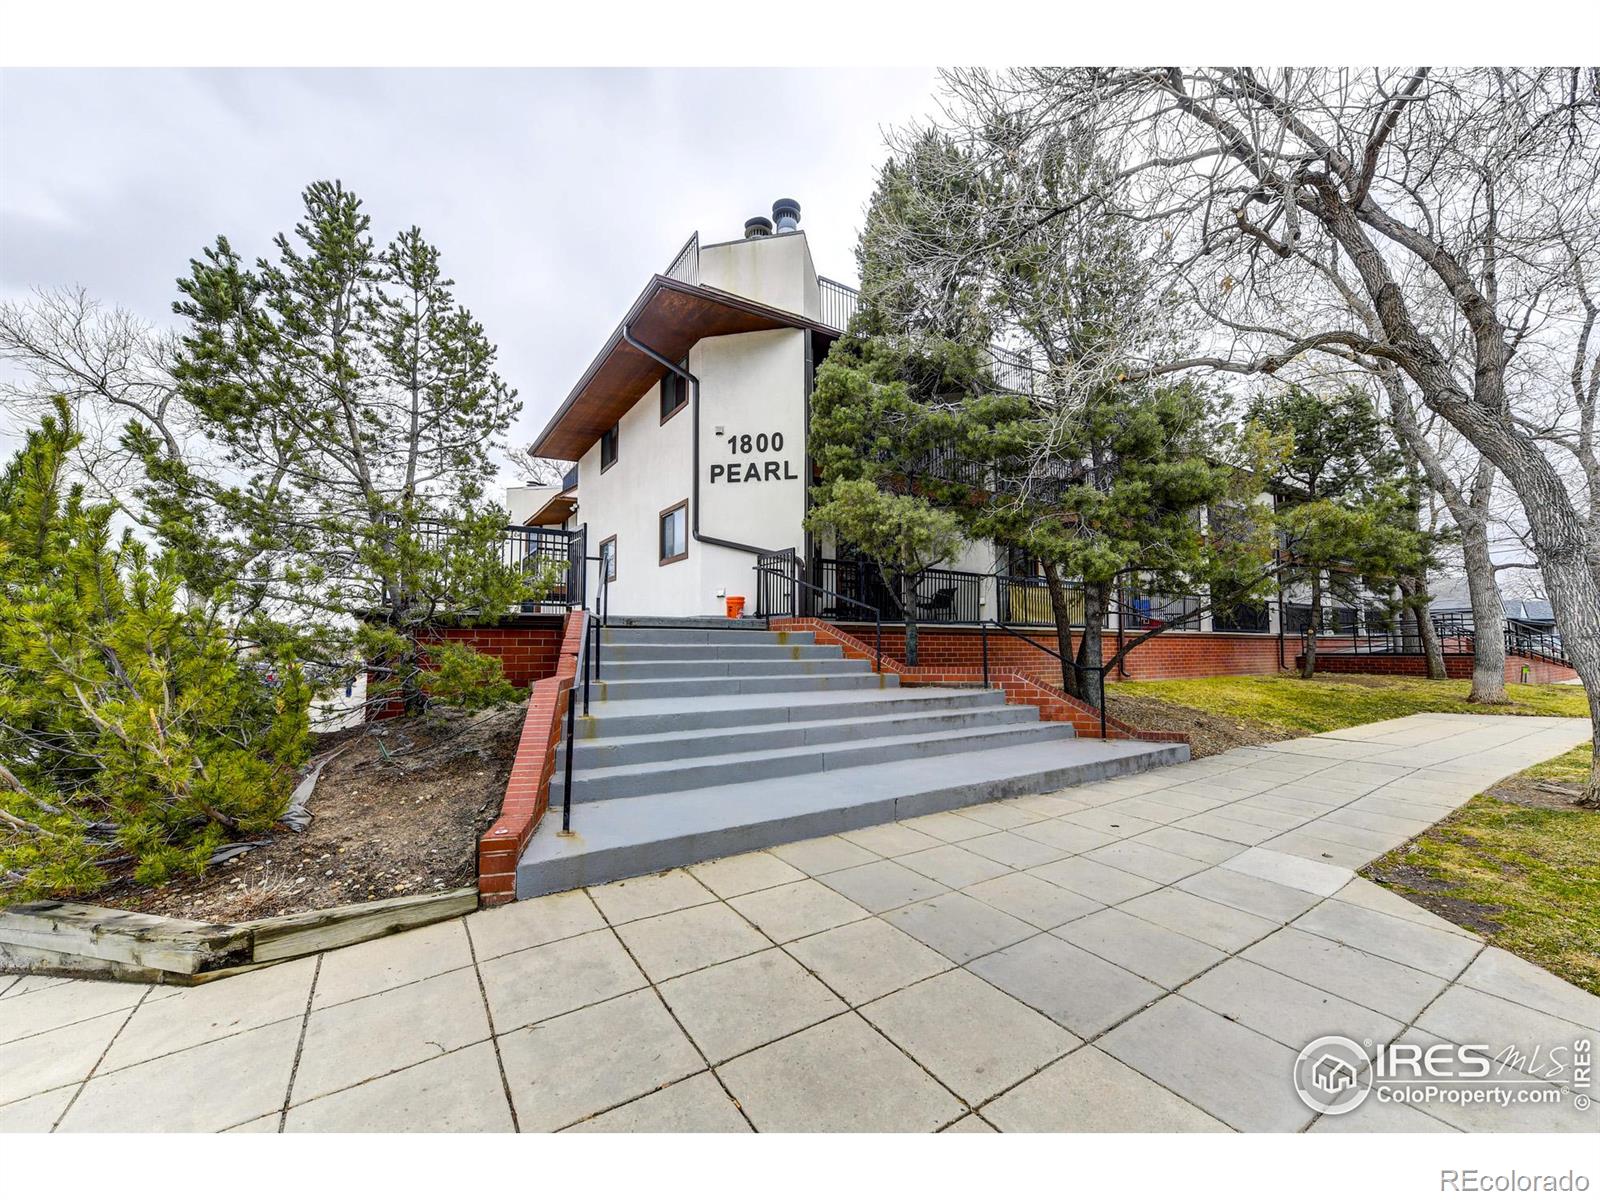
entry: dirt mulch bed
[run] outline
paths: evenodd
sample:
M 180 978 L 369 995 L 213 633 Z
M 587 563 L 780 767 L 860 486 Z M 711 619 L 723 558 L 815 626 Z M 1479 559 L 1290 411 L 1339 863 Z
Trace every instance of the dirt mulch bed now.
M 1496 799 L 1529 807 L 1559 810 L 1578 810 L 1582 807 L 1577 802 L 1583 792 L 1580 787 L 1551 780 L 1540 780 L 1518 775 L 1505 779 L 1486 790 L 1486 794 Z
M 1457 925 L 1486 936 L 1498 933 L 1503 926 L 1495 919 L 1501 910 L 1494 906 L 1461 899 L 1451 895 L 1452 885 L 1439 879 L 1427 871 L 1399 864 L 1385 865 L 1387 859 L 1381 859 L 1361 871 L 1362 875 L 1391 888 L 1413 903 Z
M 269 843 L 212 868 L 200 879 L 181 879 L 161 888 L 140 887 L 128 879 L 83 900 L 89 903 L 196 920 L 232 922 L 338 906 L 397 895 L 423 895 L 475 884 L 477 876 L 477 840 L 499 813 L 524 717 L 523 706 L 509 705 L 473 714 L 444 712 L 380 722 L 319 737 L 313 760 L 332 754 L 307 804 L 312 821 L 301 834 L 278 826 Z
M 1188 734 L 1192 758 L 1196 759 L 1222 753 L 1233 748 L 1283 740 L 1296 735 L 1274 727 L 1217 713 L 1208 712 L 1150 697 L 1113 696 L 1108 709 L 1109 716 L 1141 729 L 1178 732 Z

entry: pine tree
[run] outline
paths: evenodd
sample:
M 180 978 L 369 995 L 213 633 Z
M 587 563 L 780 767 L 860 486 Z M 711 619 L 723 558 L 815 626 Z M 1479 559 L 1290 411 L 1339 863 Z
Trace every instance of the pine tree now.
M 112 505 L 87 503 L 81 485 L 68 484 L 67 460 L 77 441 L 64 402 L 36 428 L 0 478 L 0 898 L 17 899 L 86 892 L 104 884 L 112 868 L 131 863 L 137 880 L 159 884 L 175 872 L 199 872 L 220 843 L 264 832 L 282 815 L 307 748 L 309 690 L 294 664 L 242 658 L 223 621 L 224 605 L 196 603 L 183 586 L 176 555 L 151 551 L 129 532 L 112 536 Z
M 434 627 L 468 614 L 492 622 L 516 603 L 549 592 L 560 566 L 504 560 L 504 511 L 484 498 L 496 471 L 491 452 L 521 406 L 494 369 L 496 350 L 443 275 L 438 251 L 413 227 L 379 249 L 359 198 L 336 182 L 318 182 L 304 192 L 305 216 L 292 235 L 278 235 L 273 256 L 248 265 L 223 237 L 193 262 L 174 309 L 186 322 L 174 371 L 180 396 L 224 467 L 207 479 L 166 455 L 157 440 L 137 428 L 153 483 L 146 493 L 164 542 L 173 546 L 197 587 L 232 587 L 249 628 L 266 645 L 316 661 L 358 650 L 382 667 L 368 702 L 399 694 L 411 710 L 422 705 L 428 664 L 420 645 Z
M 954 346 L 936 344 L 916 353 L 897 348 L 887 338 L 857 334 L 834 348 L 818 372 L 811 402 L 811 453 L 820 477 L 806 521 L 809 529 L 832 532 L 840 541 L 876 562 L 887 595 L 892 597 L 905 631 L 905 662 L 914 667 L 918 662 L 919 585 L 929 569 L 955 556 L 964 541 L 946 481 L 929 478 L 921 469 L 942 442 L 956 434 L 960 423 L 954 410 L 938 408 L 936 401 L 971 371 Z
M 1324 596 L 1328 593 L 1354 599 L 1358 583 L 1371 590 L 1388 591 L 1403 581 L 1425 575 L 1432 545 L 1415 520 L 1416 497 L 1401 460 L 1367 392 L 1353 386 L 1329 394 L 1292 384 L 1280 392 L 1255 398 L 1248 408 L 1249 421 L 1287 440 L 1289 447 L 1274 475 L 1280 494 L 1277 518 L 1285 549 L 1284 582 L 1304 581 L 1311 597 L 1302 676 L 1309 679 L 1315 670 Z

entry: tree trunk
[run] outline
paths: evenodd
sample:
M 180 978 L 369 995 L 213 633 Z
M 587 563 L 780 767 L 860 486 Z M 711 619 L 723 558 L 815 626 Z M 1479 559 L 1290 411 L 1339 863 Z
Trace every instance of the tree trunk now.
M 1428 609 L 1426 597 L 1427 593 L 1425 587 L 1418 590 L 1418 595 L 1424 597 L 1413 611 L 1426 660 L 1428 677 L 1435 680 L 1448 680 L 1448 672 L 1444 657 L 1442 645 Z
M 905 650 L 904 661 L 907 666 L 914 667 L 918 665 L 918 643 L 916 574 L 903 572 L 898 575 L 898 591 L 904 621 L 905 637 Z M 885 582 L 894 587 L 893 583 L 886 578 Z
M 1084 583 L 1084 631 L 1076 654 L 1074 674 L 1080 689 L 1072 693 L 1097 709 L 1104 708 L 1104 672 L 1098 669 L 1103 661 L 1102 638 L 1109 591 L 1108 585 Z
M 1310 607 L 1304 644 L 1304 659 L 1300 677 L 1307 680 L 1311 679 L 1315 673 L 1317 650 L 1317 640 L 1322 618 L 1322 579 L 1320 571 L 1312 573 L 1311 586 Z
M 1504 606 L 1497 587 L 1488 542 L 1487 526 L 1481 520 L 1460 527 L 1464 562 L 1473 616 L 1473 674 L 1469 702 L 1485 704 L 1508 704 L 1509 700 L 1505 688 Z
M 1056 564 L 1044 563 L 1043 568 L 1051 603 L 1057 643 L 1057 651 L 1061 658 L 1063 687 L 1071 694 L 1082 698 L 1081 685 L 1075 679 L 1071 626 L 1070 596 Z
M 1441 643 L 1427 610 L 1427 592 L 1425 580 L 1413 576 L 1400 579 L 1399 584 L 1402 606 L 1402 632 L 1404 621 L 1409 620 L 1414 624 L 1421 649 L 1425 658 L 1427 677 L 1433 680 L 1446 680 L 1448 676 Z

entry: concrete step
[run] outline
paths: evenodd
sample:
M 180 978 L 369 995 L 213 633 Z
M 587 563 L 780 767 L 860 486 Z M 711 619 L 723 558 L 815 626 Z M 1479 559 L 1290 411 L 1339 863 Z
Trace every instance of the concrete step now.
M 704 643 L 662 643 L 658 642 L 636 643 L 604 643 L 601 658 L 602 666 L 615 662 L 656 661 L 691 661 L 706 658 L 708 646 Z M 730 647 L 739 659 L 838 659 L 844 657 L 839 647 L 803 642 L 771 643 L 748 639 L 742 639 Z
M 701 696 L 689 707 L 672 697 L 651 697 L 598 702 L 591 691 L 591 714 L 577 717 L 577 739 L 629 737 L 798 721 L 836 720 L 943 708 L 988 709 L 1005 706 L 1004 693 L 979 689 L 919 687 L 843 692 L 808 692 L 792 690 Z
M 602 680 L 592 684 L 592 700 L 606 701 L 658 697 L 696 697 L 727 694 L 767 694 L 778 688 L 784 691 L 841 691 L 898 688 L 898 675 L 880 675 L 850 667 L 845 669 L 779 678 L 772 675 L 752 675 L 693 677 L 684 676 L 644 679 Z M 847 664 L 831 664 L 842 668 Z
M 608 627 L 645 629 L 684 628 L 718 630 L 752 630 L 765 631 L 767 627 L 765 619 L 753 616 L 744 616 L 735 621 L 731 621 L 722 616 L 664 617 L 660 616 L 607 614 Z
M 717 628 L 641 627 L 633 628 L 612 626 L 601 629 L 601 641 L 607 645 L 654 643 L 661 644 L 735 645 L 751 643 L 776 644 L 814 644 L 815 638 L 811 632 L 770 631 L 763 628 L 739 627 Z
M 844 717 L 809 720 L 789 716 L 795 709 L 773 709 L 771 720 L 721 728 L 704 728 L 577 740 L 575 771 L 798 746 L 831 744 L 872 737 L 896 737 L 914 733 L 1038 723 L 1038 710 L 1030 706 L 1000 705 L 938 707 L 932 704 L 873 716 L 857 710 Z M 557 774 L 564 768 L 566 746 L 556 752 Z
M 1058 741 L 1074 737 L 1070 723 L 1016 723 L 894 736 L 865 737 L 843 742 L 742 752 L 574 771 L 573 779 L 574 805 L 627 796 L 662 793 L 820 773 L 851 767 L 902 761 L 996 747 Z M 550 784 L 550 804 L 560 804 L 565 795 L 564 776 L 555 776 Z
M 573 806 L 573 837 L 559 837 L 559 811 L 544 819 L 523 855 L 517 871 L 517 895 L 522 898 L 602 883 L 720 857 L 1011 796 L 1049 791 L 1188 760 L 1187 745 L 1069 738 L 1061 740 L 861 766 L 770 780 L 757 789 L 743 783 L 599 801 Z
M 742 648 L 734 655 L 706 655 L 688 660 L 613 661 L 602 659 L 601 673 L 604 680 L 631 680 L 653 678 L 696 678 L 712 676 L 770 676 L 787 678 L 816 674 L 848 674 L 871 673 L 871 664 L 863 660 L 848 660 L 837 656 L 829 658 L 743 658 Z

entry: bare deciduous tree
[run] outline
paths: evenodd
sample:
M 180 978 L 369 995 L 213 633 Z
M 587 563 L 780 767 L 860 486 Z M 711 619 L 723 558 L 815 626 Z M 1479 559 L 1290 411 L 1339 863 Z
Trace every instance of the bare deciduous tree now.
M 1168 285 L 1185 303 L 1194 345 L 1186 353 L 1144 363 L 1141 373 L 1205 370 L 1272 375 L 1308 356 L 1325 356 L 1377 373 L 1397 371 L 1427 410 L 1449 422 L 1505 479 L 1527 514 L 1531 540 L 1566 650 L 1586 687 L 1600 747 L 1600 603 L 1591 317 L 1582 283 L 1595 277 L 1600 231 L 1600 69 L 1352 70 L 1155 67 L 970 73 L 953 77 L 956 88 L 1023 95 L 1040 126 L 1065 118 L 1090 123 L 1121 164 L 1108 186 L 1034 214 L 1045 223 L 1081 206 L 1132 214 L 1163 232 Z M 1578 365 L 1572 389 L 1551 387 L 1545 360 Z M 1599 772 L 1585 791 L 1586 802 L 1600 807 Z
M 15 363 L 19 377 L 0 383 L 0 395 L 9 411 L 27 426 L 52 411 L 55 395 L 67 400 L 73 424 L 81 436 L 73 455 L 75 468 L 90 482 L 101 499 L 128 509 L 139 474 L 138 457 L 122 444 L 122 430 L 135 420 L 156 434 L 169 457 L 182 460 L 190 434 L 171 374 L 174 339 L 126 310 L 105 307 L 81 288 L 38 289 L 28 301 L 0 303 L 0 358 Z

